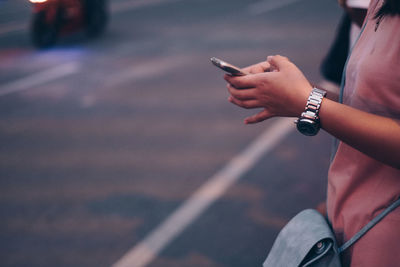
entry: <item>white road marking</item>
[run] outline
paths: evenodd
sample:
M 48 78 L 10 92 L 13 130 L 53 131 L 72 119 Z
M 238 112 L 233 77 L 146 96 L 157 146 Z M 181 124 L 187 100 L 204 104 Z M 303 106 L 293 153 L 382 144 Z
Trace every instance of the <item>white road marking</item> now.
M 9 83 L 8 84 L 0 85 L 0 96 L 3 96 L 9 94 L 26 90 L 30 88 L 44 84 L 58 79 L 67 76 L 77 73 L 80 69 L 80 65 L 76 62 L 72 62 L 63 64 L 31 75 Z
M 138 65 L 133 65 L 126 69 L 123 69 L 108 77 L 104 83 L 104 87 L 111 88 L 115 88 L 121 85 L 129 82 L 152 78 L 160 74 L 169 72 L 177 69 L 191 62 L 191 58 L 183 56 L 174 56 L 161 59 L 150 60 Z M 5 84 L 0 84 L 0 97 L 2 96 L 27 90 L 34 87 L 60 78 L 78 73 L 81 67 L 77 62 L 66 63 L 28 76 Z
M 113 13 L 117 13 L 123 11 L 131 10 L 143 7 L 159 4 L 169 3 L 174 2 L 181 1 L 183 0 L 136 0 L 134 1 L 130 1 L 118 2 L 111 6 L 111 12 Z
M 21 31 L 27 28 L 27 25 L 23 23 L 19 23 L 13 22 L 15 23 L 11 23 L 0 25 L 0 35 L 8 33 L 17 31 Z
M 69 75 L 76 73 L 79 67 L 77 63 L 67 63 L 26 77 L 0 86 L 0 96 L 2 96 L 13 93 L 23 91 L 35 86 Z M 182 62 L 176 61 L 174 58 L 174 61 L 164 62 L 160 62 L 156 64 L 148 64 L 123 71 L 106 83 L 110 86 L 115 86 L 134 79 L 145 78 L 178 66 Z M 152 5 L 158 4 L 175 2 L 180 0 L 134 0 L 130 1 L 118 2 L 111 6 L 111 13 L 118 13 L 123 11 L 130 10 Z M 25 23 L 8 23 L 10 24 L 0 25 L 0 35 L 21 30 L 28 28 Z
M 222 169 L 213 176 L 203 185 L 186 201 L 155 229 L 142 241 L 130 250 L 118 261 L 112 267 L 142 267 L 146 266 L 155 259 L 164 248 L 168 245 L 202 214 L 207 208 L 215 202 L 235 183 L 250 169 L 258 162 L 261 157 L 270 152 L 279 144 L 281 140 L 287 136 L 294 128 L 292 119 L 280 118 L 255 140 L 241 153 L 235 157 Z
M 113 88 L 117 87 L 122 84 L 126 83 L 130 81 L 147 79 L 148 78 L 153 78 L 157 75 L 161 73 L 166 73 L 169 71 L 174 70 L 190 62 L 191 58 L 189 57 L 183 57 L 175 56 L 172 58 L 170 57 L 162 59 L 150 60 L 139 65 L 133 64 L 130 68 L 126 69 L 120 71 L 106 80 L 105 87 L 109 87 Z
M 253 15 L 258 15 L 262 14 L 267 13 L 276 9 L 282 8 L 294 3 L 302 0 L 281 0 L 279 1 L 263 0 L 261 1 L 253 4 L 248 7 L 248 12 Z

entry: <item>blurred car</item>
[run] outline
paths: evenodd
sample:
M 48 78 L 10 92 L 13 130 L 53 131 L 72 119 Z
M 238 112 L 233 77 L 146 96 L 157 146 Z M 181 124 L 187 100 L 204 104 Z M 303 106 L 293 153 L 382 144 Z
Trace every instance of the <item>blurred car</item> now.
M 109 15 L 108 8 L 108 4 L 107 0 L 29 0 L 33 5 L 33 14 L 31 24 L 31 30 L 32 40 L 35 46 L 41 48 L 49 47 L 55 44 L 59 36 L 69 34 L 76 31 L 85 30 L 89 37 L 96 37 L 103 33 L 107 24 Z

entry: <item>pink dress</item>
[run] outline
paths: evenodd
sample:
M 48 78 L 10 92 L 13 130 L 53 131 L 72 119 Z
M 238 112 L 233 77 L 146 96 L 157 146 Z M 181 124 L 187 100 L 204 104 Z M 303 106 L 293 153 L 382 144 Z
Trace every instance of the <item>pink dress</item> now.
M 346 81 L 343 93 L 343 103 L 358 109 L 371 113 L 392 118 L 400 123 L 400 16 L 385 16 L 375 32 L 377 20 L 373 18 L 375 13 L 381 5 L 382 0 L 372 0 L 367 17 L 368 19 L 363 32 L 353 50 L 346 69 Z M 380 212 L 400 197 L 400 170 L 386 165 L 367 156 L 344 143 L 340 142 L 330 168 L 328 180 L 328 196 L 327 205 L 329 217 L 335 231 L 339 245 L 348 240 Z M 343 254 L 343 265 L 355 267 L 396 267 L 400 266 L 400 208 L 397 208 L 380 222 L 354 245 Z

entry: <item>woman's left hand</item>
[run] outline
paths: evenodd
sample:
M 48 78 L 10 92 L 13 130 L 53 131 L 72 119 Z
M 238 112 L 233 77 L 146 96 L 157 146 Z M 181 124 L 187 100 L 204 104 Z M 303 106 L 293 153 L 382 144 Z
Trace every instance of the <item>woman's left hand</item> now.
M 278 56 L 272 56 L 268 58 L 266 63 L 270 65 L 273 71 L 256 73 L 243 76 L 235 76 L 225 75 L 224 78 L 228 83 L 228 89 L 230 93 L 229 101 L 243 108 L 249 109 L 258 108 L 264 108 L 261 112 L 245 119 L 246 124 L 256 123 L 275 116 L 294 117 L 299 117 L 304 110 L 309 94 L 312 89 L 311 85 L 300 70 L 291 62 L 286 57 Z

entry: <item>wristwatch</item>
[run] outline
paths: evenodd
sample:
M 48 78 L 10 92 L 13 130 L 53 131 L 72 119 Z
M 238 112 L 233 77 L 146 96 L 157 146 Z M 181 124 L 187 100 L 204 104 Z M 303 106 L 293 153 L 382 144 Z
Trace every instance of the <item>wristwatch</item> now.
M 323 99 L 326 95 L 326 91 L 317 88 L 313 88 L 308 98 L 305 110 L 301 115 L 295 122 L 297 126 L 298 131 L 303 134 L 307 136 L 313 136 L 317 134 L 321 128 L 319 114 L 319 110 Z

